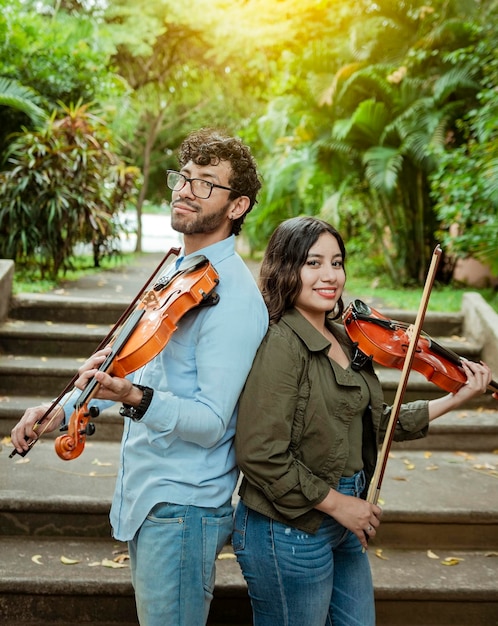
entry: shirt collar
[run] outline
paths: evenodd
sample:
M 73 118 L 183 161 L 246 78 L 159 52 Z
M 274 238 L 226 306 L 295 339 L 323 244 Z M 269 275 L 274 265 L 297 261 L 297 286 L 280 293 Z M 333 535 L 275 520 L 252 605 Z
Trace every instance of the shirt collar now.
M 195 256 L 204 255 L 212 264 L 214 266 L 229 256 L 233 255 L 235 250 L 235 235 L 230 235 L 229 237 L 185 256 L 183 246 L 176 261 L 176 268 L 185 259 L 189 259 Z

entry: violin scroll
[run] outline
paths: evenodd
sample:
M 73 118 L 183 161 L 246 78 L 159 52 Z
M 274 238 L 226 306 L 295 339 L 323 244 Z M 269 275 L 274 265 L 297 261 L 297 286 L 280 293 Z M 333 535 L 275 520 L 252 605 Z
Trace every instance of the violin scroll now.
M 71 460 L 80 456 L 84 449 L 86 441 L 86 437 L 94 434 L 95 430 L 95 425 L 88 420 L 99 416 L 99 409 L 95 406 L 89 407 L 85 403 L 73 413 L 67 427 L 67 433 L 57 437 L 54 444 L 57 455 L 63 460 Z

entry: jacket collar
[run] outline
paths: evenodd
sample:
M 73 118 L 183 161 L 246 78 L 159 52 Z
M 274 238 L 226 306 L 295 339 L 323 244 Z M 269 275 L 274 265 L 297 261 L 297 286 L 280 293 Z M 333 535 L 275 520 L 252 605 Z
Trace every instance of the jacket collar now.
M 297 309 L 292 309 L 285 312 L 281 319 L 281 321 L 291 328 L 305 344 L 310 351 L 315 352 L 323 351 L 329 349 L 331 344 L 322 333 L 320 333 Z

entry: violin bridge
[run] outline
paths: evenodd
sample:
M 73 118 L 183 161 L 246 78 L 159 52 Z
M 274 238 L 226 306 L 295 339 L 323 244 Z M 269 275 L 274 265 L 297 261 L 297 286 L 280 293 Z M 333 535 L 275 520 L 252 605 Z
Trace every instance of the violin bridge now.
M 411 324 L 406 328 L 405 332 L 408 338 L 409 342 L 411 341 L 413 336 L 414 330 L 414 326 L 415 325 Z

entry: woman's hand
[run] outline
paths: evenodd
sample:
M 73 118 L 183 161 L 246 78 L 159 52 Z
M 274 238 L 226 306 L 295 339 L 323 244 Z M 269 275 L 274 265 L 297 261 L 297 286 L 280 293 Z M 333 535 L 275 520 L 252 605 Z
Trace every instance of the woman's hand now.
M 490 368 L 484 363 L 476 363 L 462 358 L 461 363 L 467 377 L 466 383 L 462 385 L 457 392 L 429 401 L 429 420 L 431 421 L 452 410 L 457 409 L 471 399 L 479 395 L 485 394 L 492 379 L 492 374 Z M 498 398 L 498 394 L 494 394 Z
M 470 399 L 478 395 L 486 393 L 488 386 L 492 379 L 492 374 L 490 369 L 484 362 L 476 363 L 465 359 L 461 359 L 462 366 L 467 376 L 467 382 L 454 394 L 454 398 L 461 404 Z
M 331 489 L 325 499 L 319 504 L 315 508 L 334 518 L 339 523 L 357 536 L 364 549 L 368 549 L 368 538 L 375 537 L 382 513 L 382 509 L 376 505 L 354 496 L 345 495 Z

